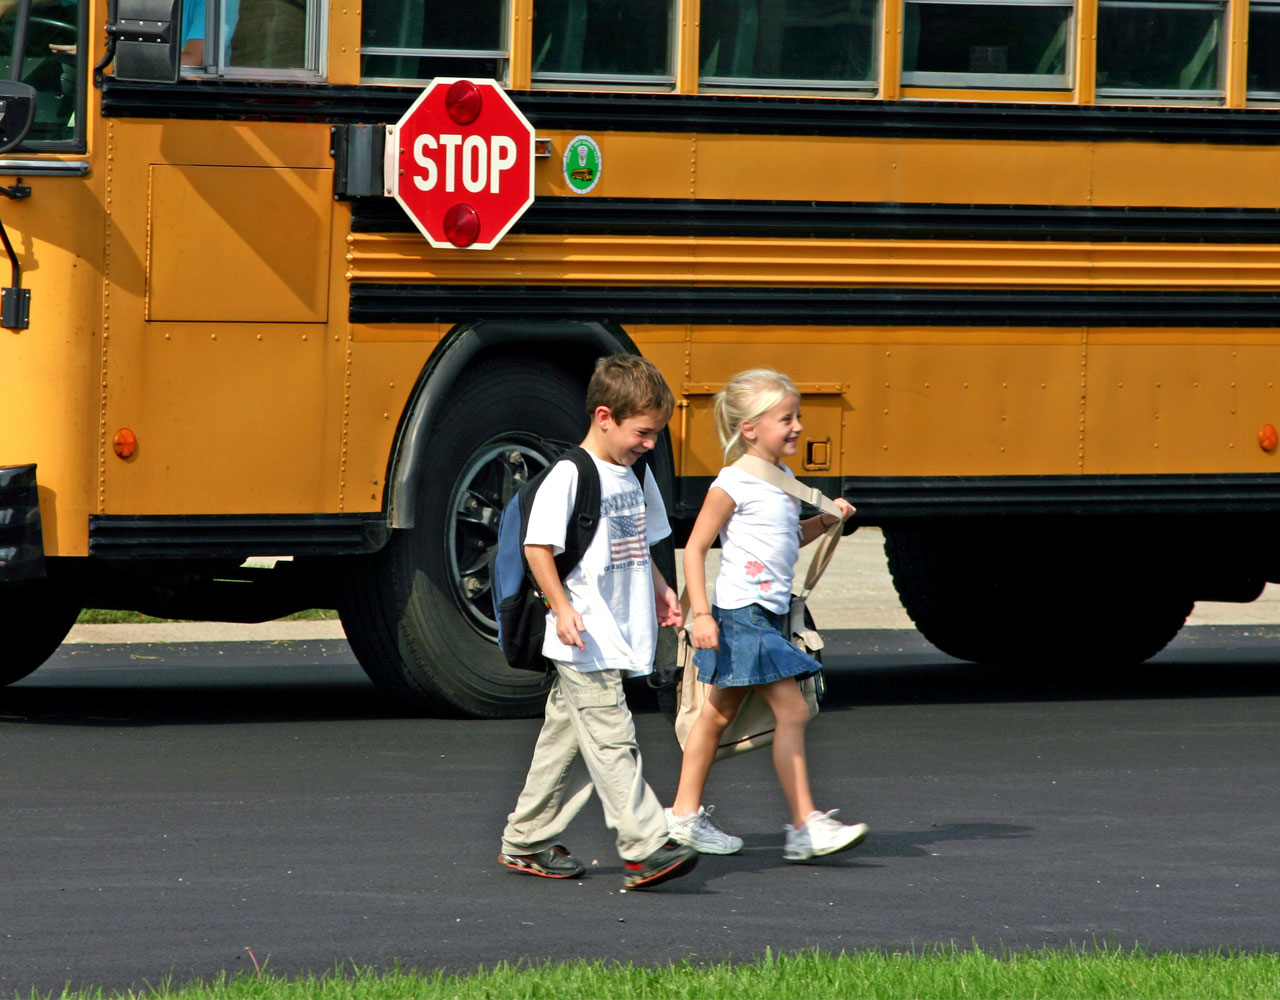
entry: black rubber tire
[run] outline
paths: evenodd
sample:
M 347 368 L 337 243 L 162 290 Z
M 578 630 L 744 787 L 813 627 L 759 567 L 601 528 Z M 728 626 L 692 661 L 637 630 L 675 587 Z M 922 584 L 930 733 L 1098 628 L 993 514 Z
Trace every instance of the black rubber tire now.
M 1163 582 L 1171 577 L 1159 569 L 1158 548 L 1150 539 L 1097 527 L 1087 531 L 1065 525 L 1017 526 L 985 523 L 885 528 L 885 546 L 890 572 L 905 610 L 922 634 L 943 652 L 960 659 L 996 665 L 1033 664 L 1087 669 L 1138 664 L 1155 655 L 1175 637 L 1192 609 L 1193 601 L 1180 588 Z
M 557 449 L 536 439 L 578 443 L 586 432 L 585 386 L 561 368 L 540 359 L 504 357 L 476 365 L 450 391 L 449 411 L 427 438 L 422 466 L 433 488 L 421 490 L 416 500 L 414 528 L 395 531 L 382 551 L 356 560 L 340 584 L 339 609 L 349 641 L 367 675 L 409 711 L 482 718 L 525 717 L 541 712 L 550 681 L 547 675 L 510 669 L 497 647 L 484 590 L 469 599 L 455 566 L 460 546 L 481 565 L 496 537 L 496 515 L 514 490 L 510 481 L 480 499 L 484 516 L 460 517 L 458 503 L 476 498 L 478 491 L 464 491 L 461 480 L 484 456 L 508 447 L 545 455 Z M 487 572 L 483 566 L 468 576 L 473 583 Z M 477 478 L 490 468 L 482 461 Z
M 74 624 L 81 610 L 78 601 L 53 583 L 42 582 L 0 585 L 0 635 L 4 636 L 3 655 L 0 659 L 0 685 L 8 685 L 26 677 L 47 661 L 60 645 Z

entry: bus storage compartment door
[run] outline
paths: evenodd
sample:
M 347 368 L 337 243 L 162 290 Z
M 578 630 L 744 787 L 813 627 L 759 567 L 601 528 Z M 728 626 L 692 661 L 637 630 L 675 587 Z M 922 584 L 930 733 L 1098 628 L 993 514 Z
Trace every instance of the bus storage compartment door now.
M 321 323 L 327 321 L 330 223 L 332 210 L 331 171 L 313 168 L 155 164 L 151 169 L 151 196 L 146 319 L 155 322 Z
M 839 383 L 796 383 L 801 395 L 801 433 L 796 455 L 786 459 L 786 463 L 798 477 L 815 474 L 836 474 L 839 470 L 844 406 L 843 385 Z M 715 428 L 713 408 L 715 394 L 724 388 L 724 383 L 692 382 L 681 386 L 679 466 L 680 476 L 714 477 L 723 465 L 722 454 Z
M 44 554 L 35 464 L 7 467 L 0 467 L 0 581 L 5 583 L 40 578 L 45 575 Z

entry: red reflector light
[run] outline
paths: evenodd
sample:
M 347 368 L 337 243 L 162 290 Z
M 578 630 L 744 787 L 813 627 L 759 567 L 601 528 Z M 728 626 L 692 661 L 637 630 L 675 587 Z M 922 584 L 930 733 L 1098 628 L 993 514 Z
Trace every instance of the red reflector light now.
M 122 459 L 129 459 L 135 452 L 137 444 L 136 436 L 129 428 L 122 428 L 116 432 L 113 441 L 113 448 L 118 457 Z
M 451 207 L 444 216 L 443 225 L 446 237 L 456 247 L 468 247 L 476 241 L 479 232 L 480 222 L 478 215 L 474 208 L 464 203 L 458 203 Z
M 1260 429 L 1258 437 L 1260 446 L 1266 453 L 1272 453 L 1276 450 L 1280 437 L 1275 426 L 1271 424 L 1265 424 Z
M 470 81 L 458 80 L 450 86 L 445 96 L 445 109 L 450 118 L 459 125 L 468 125 L 475 121 L 481 111 L 482 95 L 479 89 Z

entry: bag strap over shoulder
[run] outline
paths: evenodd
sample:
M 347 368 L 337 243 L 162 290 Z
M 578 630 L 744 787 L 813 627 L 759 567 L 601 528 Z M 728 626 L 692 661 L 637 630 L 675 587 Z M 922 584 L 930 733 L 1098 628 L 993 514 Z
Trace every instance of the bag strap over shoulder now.
M 818 549 L 810 563 L 802 589 L 799 596 L 806 599 L 825 571 L 833 555 L 843 531 L 843 514 L 835 502 L 817 489 L 806 486 L 774 464 L 753 455 L 742 455 L 732 465 L 790 495 L 819 509 L 822 513 L 835 516 L 837 520 L 826 532 L 818 544 Z
M 819 509 L 824 513 L 840 517 L 841 511 L 834 501 L 818 490 L 807 486 L 772 463 L 752 455 L 743 455 L 734 462 L 733 466 L 764 481 L 790 495 Z

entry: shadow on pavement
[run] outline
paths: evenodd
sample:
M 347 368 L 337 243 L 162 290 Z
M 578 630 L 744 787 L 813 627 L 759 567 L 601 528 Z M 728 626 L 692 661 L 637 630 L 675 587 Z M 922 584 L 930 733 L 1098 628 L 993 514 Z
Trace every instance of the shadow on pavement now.
M 748 830 L 741 831 L 748 840 L 748 846 L 735 855 L 702 857 L 694 871 L 677 881 L 661 884 L 660 891 L 674 895 L 698 895 L 708 892 L 707 884 L 731 874 L 768 872 L 783 867 L 802 867 L 818 869 L 865 869 L 882 867 L 883 859 L 928 857 L 932 852 L 930 848 L 940 843 L 981 840 L 1008 840 L 1028 837 L 1035 831 L 1032 826 L 998 823 L 949 823 L 922 830 L 896 831 L 873 831 L 857 849 L 804 862 L 789 862 L 782 859 L 784 836 L 780 833 L 761 833 Z M 623 868 L 617 864 L 592 865 L 589 871 L 591 877 L 623 877 Z
M 344 641 L 312 640 L 308 641 L 63 646 L 49 662 L 19 683 L 0 689 L 0 723 L 115 727 L 410 718 L 367 679 Z
M 1280 646 L 1272 629 L 1254 629 L 1225 626 L 1203 626 L 1184 630 L 1162 653 L 1145 663 L 1122 668 L 1102 663 L 1055 667 L 1037 661 L 1031 650 L 1025 663 L 998 667 L 975 664 L 951 658 L 928 644 L 918 633 L 904 630 L 837 631 L 828 640 L 824 660 L 828 694 L 822 710 L 835 711 L 870 704 L 921 704 L 1232 697 L 1280 694 Z
M 415 717 L 379 692 L 364 675 L 344 641 L 314 641 L 100 646 L 64 646 L 47 665 L 17 684 L 0 689 L 0 723 L 111 727 L 391 719 Z M 1122 670 L 1084 665 L 1070 669 L 1048 668 L 1029 655 L 1025 665 L 993 668 L 946 657 L 912 630 L 853 630 L 828 632 L 824 660 L 828 686 L 823 712 L 847 711 L 862 705 L 927 704 L 1263 696 L 1280 694 L 1280 648 L 1271 629 L 1203 626 L 1184 630 L 1165 651 L 1148 663 Z M 666 699 L 640 681 L 628 686 L 629 703 L 637 715 L 660 713 L 670 708 Z

